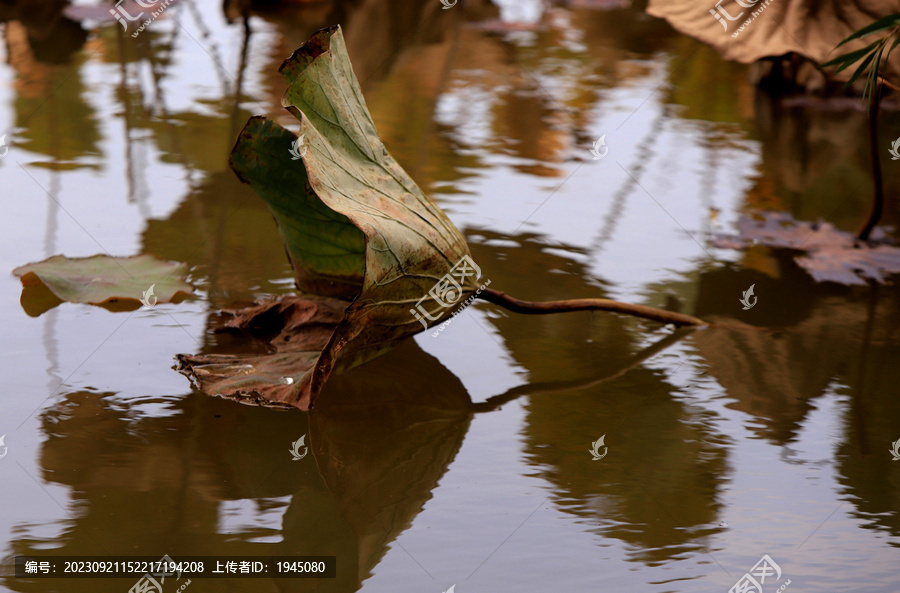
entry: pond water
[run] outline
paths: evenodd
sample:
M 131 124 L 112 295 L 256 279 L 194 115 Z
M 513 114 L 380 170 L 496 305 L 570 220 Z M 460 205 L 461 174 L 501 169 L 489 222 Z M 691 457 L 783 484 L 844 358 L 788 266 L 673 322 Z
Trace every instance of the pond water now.
M 3 591 L 125 592 L 134 579 L 18 580 L 9 574 L 15 555 L 146 556 L 336 556 L 335 579 L 192 579 L 189 591 L 442 592 L 727 592 L 768 554 L 763 590 L 895 593 L 900 587 L 900 467 L 889 450 L 900 435 L 900 296 L 895 285 L 847 287 L 813 281 L 788 252 L 757 246 L 744 251 L 716 248 L 706 239 L 754 209 L 779 210 L 853 231 L 865 220 L 871 192 L 864 113 L 855 103 L 783 102 L 754 90 L 744 66 L 722 61 L 714 51 L 621 2 L 504 3 L 503 18 L 475 2 L 443 10 L 439 1 L 373 0 L 304 3 L 252 15 L 247 36 L 236 3 L 201 0 L 177 2 L 135 39 L 90 5 L 60 16 L 59 6 L 0 9 L 0 129 L 9 151 L 0 161 L 0 270 L 58 255 L 148 254 L 189 264 L 196 294 L 184 302 L 122 313 L 68 302 L 39 314 L 20 305 L 21 283 L 10 275 L 0 283 L 0 364 L 4 385 L 0 415 L 0 523 Z M 524 317 L 481 302 L 469 308 L 437 337 L 425 331 L 383 357 L 330 381 L 313 414 L 250 407 L 200 394 L 173 367 L 174 354 L 260 348 L 210 332 L 213 311 L 261 296 L 292 293 L 292 273 L 268 209 L 226 164 L 237 133 L 250 115 L 263 114 L 296 131 L 296 120 L 282 109 L 279 64 L 317 28 L 340 22 L 372 116 L 388 149 L 461 230 L 491 287 L 530 301 L 599 296 L 672 309 L 741 327 L 673 331 L 657 324 L 599 312 Z M 889 110 L 882 117 L 883 138 L 900 136 L 900 120 Z M 884 156 L 888 196 L 900 188 L 897 167 Z M 312 453 L 295 462 L 289 449 L 303 435 Z M 759 302 L 746 311 L 739 300 L 752 284 Z M 604 134 L 608 154 L 596 160 L 589 149 Z M 893 200 L 883 223 L 900 222 Z

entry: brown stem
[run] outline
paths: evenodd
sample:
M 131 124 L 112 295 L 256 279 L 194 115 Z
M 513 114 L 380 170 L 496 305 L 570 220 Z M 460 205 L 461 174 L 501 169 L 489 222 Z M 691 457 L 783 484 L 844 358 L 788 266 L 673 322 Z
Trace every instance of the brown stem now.
M 532 395 L 589 388 L 620 377 L 693 331 L 694 330 L 683 330 L 672 334 L 653 344 L 630 358 L 628 362 L 616 371 L 608 373 L 602 377 L 585 380 L 573 381 L 533 383 L 515 387 L 502 394 L 492 396 L 483 402 L 472 404 L 473 411 L 477 413 L 494 411 L 507 403 L 525 395 Z
M 878 76 L 878 81 L 881 85 L 886 86 L 891 89 L 895 91 L 900 91 L 900 87 L 894 84 L 880 76 Z
M 485 288 L 477 297 L 517 313 L 526 314 L 543 314 L 580 311 L 606 311 L 620 313 L 660 322 L 673 324 L 679 327 L 684 326 L 705 326 L 709 324 L 701 319 L 691 316 L 646 306 L 631 304 L 613 300 L 592 298 L 537 302 L 523 301 L 496 290 Z
M 881 218 L 883 209 L 883 186 L 878 145 L 877 127 L 880 105 L 880 86 L 876 85 L 871 94 L 869 110 L 869 141 L 872 164 L 874 194 L 871 212 L 866 223 L 859 232 L 858 237 L 859 241 L 867 241 L 872 231 Z

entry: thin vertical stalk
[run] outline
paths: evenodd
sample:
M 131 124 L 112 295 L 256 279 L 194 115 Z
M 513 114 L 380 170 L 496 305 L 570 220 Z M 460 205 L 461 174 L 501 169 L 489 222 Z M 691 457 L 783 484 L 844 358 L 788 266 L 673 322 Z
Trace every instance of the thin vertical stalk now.
M 868 241 L 871 232 L 879 221 L 883 212 L 883 181 L 878 146 L 878 138 L 877 127 L 879 115 L 881 87 L 876 80 L 876 86 L 872 91 L 870 96 L 868 126 L 869 136 L 869 144 L 872 162 L 872 168 L 874 192 L 872 207 L 867 221 L 859 232 L 858 237 L 859 241 Z

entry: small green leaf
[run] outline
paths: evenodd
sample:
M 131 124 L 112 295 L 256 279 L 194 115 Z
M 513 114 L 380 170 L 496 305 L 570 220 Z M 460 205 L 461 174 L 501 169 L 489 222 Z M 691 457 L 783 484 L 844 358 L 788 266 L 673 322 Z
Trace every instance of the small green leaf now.
M 889 63 L 891 53 L 894 49 L 900 42 L 900 34 L 894 32 L 894 41 L 889 48 L 884 60 L 885 64 Z
M 864 72 L 866 68 L 872 61 L 875 55 L 875 52 L 872 52 L 860 65 L 850 78 L 845 84 L 844 87 L 848 87 L 859 78 L 860 75 Z M 839 69 L 834 72 L 838 72 L 842 69 Z
M 864 102 L 871 98 L 873 93 L 877 91 L 877 80 L 876 78 L 884 48 L 883 44 L 879 49 L 875 58 L 875 64 L 869 71 L 867 82 L 863 94 L 863 100 Z M 867 105 L 867 114 L 868 112 L 871 105 Z
M 874 53 L 878 44 L 882 41 L 878 40 L 863 48 L 840 56 L 821 64 L 820 68 L 828 67 L 839 64 L 842 65 L 835 71 L 838 72 L 848 67 L 870 52 Z

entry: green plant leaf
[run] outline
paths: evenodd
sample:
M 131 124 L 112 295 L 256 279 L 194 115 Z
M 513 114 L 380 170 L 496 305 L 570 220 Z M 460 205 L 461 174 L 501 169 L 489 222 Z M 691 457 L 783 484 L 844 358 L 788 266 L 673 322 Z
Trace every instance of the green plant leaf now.
M 900 41 L 900 34 L 895 33 L 893 42 L 889 48 L 887 54 L 884 59 L 884 64 L 888 64 L 890 60 L 890 55 L 896 47 Z
M 351 298 L 360 292 L 365 270 L 365 236 L 347 217 L 327 207 L 310 187 L 305 167 L 291 156 L 290 149 L 297 136 L 273 122 L 260 117 L 253 117 L 245 126 L 232 153 L 231 164 L 241 180 L 249 184 L 264 199 L 273 215 L 295 273 L 295 280 L 299 289 L 306 292 L 328 296 Z
M 874 65 L 869 70 L 865 87 L 863 93 L 863 101 L 867 106 L 867 114 L 871 106 L 869 100 L 877 90 L 877 75 L 880 66 L 883 53 L 885 48 L 885 44 L 882 44 L 877 51 L 874 61 Z
M 61 301 L 98 305 L 114 310 L 138 309 L 141 305 L 141 299 L 146 297 L 151 304 L 171 302 L 178 296 L 185 296 L 193 292 L 193 287 L 184 281 L 188 271 L 186 264 L 177 264 L 163 261 L 151 255 L 141 255 L 130 257 L 113 257 L 102 254 L 86 258 L 70 258 L 60 255 L 54 256 L 40 262 L 29 264 L 17 268 L 11 273 L 21 279 L 23 286 L 22 304 L 28 312 L 35 310 L 29 305 L 39 300 L 45 302 L 47 289 Z M 36 305 L 38 315 L 49 307 Z M 153 286 L 152 294 L 144 294 Z
M 900 23 L 900 13 L 890 15 L 886 16 L 858 30 L 840 42 L 837 46 L 837 48 L 853 40 L 861 38 L 882 31 L 889 29 Z
M 835 73 L 842 71 L 870 52 L 874 54 L 876 47 L 881 41 L 880 39 L 861 49 L 849 52 L 819 65 L 819 68 L 829 67 L 834 65 L 841 64 L 835 71 Z
M 891 51 L 892 52 L 895 47 L 900 43 L 900 35 L 895 35 L 895 38 L 893 43 L 889 51 L 888 58 Z
M 875 56 L 874 50 L 859 66 L 850 78 L 845 84 L 844 87 L 848 87 L 859 78 L 860 75 L 865 71 L 867 67 L 872 61 Z M 836 70 L 835 73 L 842 71 L 843 67 Z
M 399 341 L 441 321 L 477 289 L 481 272 L 470 258 L 465 239 L 440 208 L 427 197 L 387 151 L 377 133 L 348 58 L 340 27 L 319 30 L 283 64 L 280 70 L 290 84 L 281 103 L 300 120 L 299 137 L 304 139 L 300 161 L 289 158 L 295 135 L 264 118 L 252 118 L 241 133 L 231 157 L 232 168 L 268 203 L 283 235 L 300 290 L 331 297 L 353 298 L 310 368 L 308 350 L 292 364 L 290 357 L 280 359 L 265 377 L 257 371 L 266 361 L 254 361 L 252 373 L 234 357 L 232 367 L 221 357 L 213 362 L 220 378 L 216 387 L 204 388 L 203 360 L 188 360 L 185 369 L 204 390 L 227 396 L 256 397 L 262 403 L 285 403 L 304 409 L 311 408 L 328 375 L 356 366 L 383 354 Z M 471 273 L 460 275 L 454 291 L 442 295 L 449 273 L 458 274 L 463 261 Z M 275 389 L 266 389 L 286 370 L 293 368 L 288 382 Z M 241 386 L 227 385 L 229 372 Z M 237 377 L 244 371 L 256 377 L 244 380 Z M 413 311 L 427 323 L 421 323 Z

